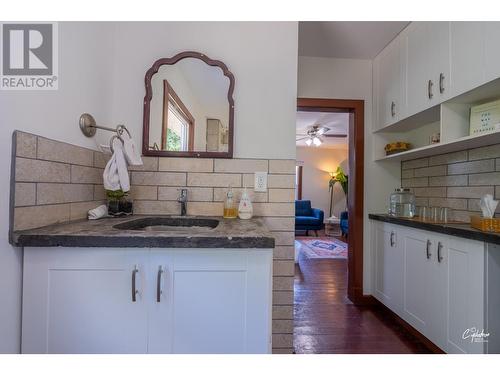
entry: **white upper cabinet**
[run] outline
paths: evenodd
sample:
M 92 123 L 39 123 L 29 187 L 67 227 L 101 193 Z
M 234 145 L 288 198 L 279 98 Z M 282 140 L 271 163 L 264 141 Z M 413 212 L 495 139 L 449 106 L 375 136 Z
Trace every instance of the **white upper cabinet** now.
M 406 85 L 407 107 L 406 115 L 410 116 L 440 103 L 447 98 L 449 85 L 449 73 L 450 69 L 449 62 L 449 22 L 412 22 L 404 34 L 407 57 L 406 62 L 407 66 L 406 73 L 407 84 Z
M 500 34 L 500 22 L 483 22 L 484 32 L 484 42 L 485 64 L 484 72 L 485 78 L 485 82 L 491 81 L 500 77 L 500 50 L 499 46 Z
M 450 22 L 426 22 L 428 31 L 429 61 L 429 79 L 431 82 L 431 88 L 430 92 L 431 96 L 431 106 L 439 104 L 450 97 L 449 93 L 450 79 L 449 81 L 450 71 Z
M 374 91 L 376 107 L 377 130 L 428 109 L 500 77 L 500 49 L 497 44 L 500 37 L 500 22 L 412 22 L 374 59 Z
M 481 22 L 450 22 L 450 65 L 451 69 L 450 76 L 450 91 L 451 97 L 459 95 L 485 82 L 485 72 L 483 68 L 485 60 L 484 47 L 485 23 Z M 500 55 L 496 47 L 497 60 Z M 494 45 L 499 43 L 497 38 Z M 498 62 L 494 65 L 498 69 Z M 500 29 L 497 35 L 500 35 Z
M 410 116 L 423 110 L 430 106 L 430 100 L 428 96 L 428 81 L 430 80 L 429 63 L 428 28 L 426 22 L 414 22 L 409 25 L 407 30 L 403 35 L 404 40 L 403 42 L 406 48 L 406 62 L 407 66 L 406 73 L 406 87 L 407 107 L 406 114 Z
M 395 39 L 386 47 L 378 57 L 379 60 L 378 65 L 379 72 L 378 83 L 378 123 L 383 127 L 398 121 L 400 117 L 401 103 L 401 82 L 400 55 L 401 51 L 400 46 L 400 39 Z

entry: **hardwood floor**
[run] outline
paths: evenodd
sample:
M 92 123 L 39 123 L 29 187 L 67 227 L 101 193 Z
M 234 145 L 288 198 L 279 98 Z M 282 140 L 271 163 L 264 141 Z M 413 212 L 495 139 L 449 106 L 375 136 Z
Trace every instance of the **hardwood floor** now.
M 308 259 L 301 254 L 299 258 L 299 265 L 296 264 L 294 294 L 294 344 L 296 353 L 341 353 L 345 354 L 356 353 L 372 354 L 423 353 L 431 352 L 417 339 L 379 307 L 367 306 L 358 307 L 352 304 L 347 297 L 347 260 L 341 259 Z

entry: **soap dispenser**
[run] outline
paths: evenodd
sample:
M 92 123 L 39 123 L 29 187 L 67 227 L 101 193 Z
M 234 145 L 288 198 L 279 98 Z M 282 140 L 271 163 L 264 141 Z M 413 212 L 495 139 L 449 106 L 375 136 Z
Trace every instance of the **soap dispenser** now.
M 246 187 L 245 187 L 240 200 L 238 212 L 238 215 L 240 219 L 251 219 L 253 215 L 253 208 L 252 203 L 247 191 Z
M 234 204 L 233 192 L 230 184 L 229 187 L 226 197 L 224 205 L 224 208 L 223 217 L 226 218 L 232 219 L 237 217 L 237 209 Z

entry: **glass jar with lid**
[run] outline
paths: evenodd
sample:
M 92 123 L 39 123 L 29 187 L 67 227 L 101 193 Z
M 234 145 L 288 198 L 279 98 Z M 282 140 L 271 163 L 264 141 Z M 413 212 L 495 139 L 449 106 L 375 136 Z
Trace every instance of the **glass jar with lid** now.
M 402 217 L 411 218 L 415 216 L 415 198 L 414 194 L 410 192 L 410 189 L 404 188 L 397 188 L 390 196 L 389 215 L 397 217 Z

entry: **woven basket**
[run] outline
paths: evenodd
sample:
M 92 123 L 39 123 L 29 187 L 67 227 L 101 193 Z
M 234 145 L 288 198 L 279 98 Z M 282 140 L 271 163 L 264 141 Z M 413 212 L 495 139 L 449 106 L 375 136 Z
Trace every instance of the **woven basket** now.
M 491 232 L 500 233 L 500 218 L 485 218 L 478 216 L 471 216 L 471 226 L 476 229 L 487 232 Z

